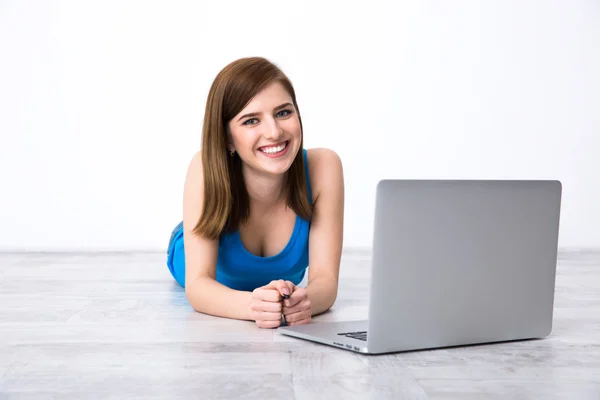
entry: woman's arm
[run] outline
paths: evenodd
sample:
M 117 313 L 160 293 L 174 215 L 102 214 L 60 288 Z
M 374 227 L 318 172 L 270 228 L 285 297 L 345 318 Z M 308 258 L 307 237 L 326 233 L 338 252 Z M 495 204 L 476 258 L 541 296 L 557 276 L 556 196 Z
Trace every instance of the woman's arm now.
M 311 224 L 309 242 L 309 264 L 308 283 L 306 289 L 311 306 L 312 315 L 316 315 L 326 311 L 331 308 L 337 298 L 339 274 L 343 239 L 344 200 L 344 180 L 342 163 L 340 158 L 334 151 L 327 149 L 310 149 L 308 154 L 311 184 L 314 201 L 314 210 Z
M 193 157 L 188 168 L 184 188 L 183 213 L 184 244 L 186 265 L 185 292 L 189 302 L 193 309 L 199 312 L 216 316 L 244 320 L 250 320 L 250 306 L 252 299 L 252 293 L 232 289 L 216 281 L 216 265 L 218 254 L 218 240 L 212 240 L 197 235 L 192 232 L 202 212 L 204 191 L 203 175 L 201 153 L 197 152 Z

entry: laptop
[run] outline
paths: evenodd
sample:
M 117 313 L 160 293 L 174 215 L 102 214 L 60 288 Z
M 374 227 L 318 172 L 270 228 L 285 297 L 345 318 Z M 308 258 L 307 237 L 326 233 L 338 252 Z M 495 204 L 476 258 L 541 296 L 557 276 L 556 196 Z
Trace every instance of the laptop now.
M 279 326 L 278 333 L 364 354 L 377 354 L 541 338 L 548 337 L 552 329 L 562 186 L 560 181 L 540 180 L 400 180 L 384 179 L 376 187 L 368 320 L 337 322 L 318 322 L 297 326 Z

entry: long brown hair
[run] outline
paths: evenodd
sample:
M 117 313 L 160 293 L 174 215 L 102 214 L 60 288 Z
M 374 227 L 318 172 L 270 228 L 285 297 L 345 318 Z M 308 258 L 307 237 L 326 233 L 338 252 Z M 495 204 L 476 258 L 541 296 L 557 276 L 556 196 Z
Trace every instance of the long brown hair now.
M 214 239 L 219 238 L 223 233 L 233 231 L 246 222 L 249 216 L 249 199 L 242 173 L 242 161 L 236 153 L 232 156 L 228 153 L 227 146 L 228 123 L 251 101 L 254 96 L 269 84 L 276 81 L 282 84 L 291 97 L 298 116 L 302 133 L 301 137 L 300 148 L 284 180 L 284 188 L 287 204 L 297 215 L 306 220 L 311 220 L 312 208 L 308 200 L 308 192 L 303 153 L 303 137 L 302 122 L 294 88 L 287 76 L 273 63 L 262 57 L 250 57 L 237 60 L 229 64 L 219 72 L 209 91 L 205 111 L 202 135 L 202 147 L 201 151 L 204 175 L 204 192 L 203 211 L 194 229 L 193 233 Z

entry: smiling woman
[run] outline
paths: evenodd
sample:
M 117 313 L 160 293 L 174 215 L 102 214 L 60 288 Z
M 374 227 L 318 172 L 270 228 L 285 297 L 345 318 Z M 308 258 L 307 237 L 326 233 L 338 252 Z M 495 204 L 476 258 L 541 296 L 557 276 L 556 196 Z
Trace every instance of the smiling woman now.
M 278 67 L 264 58 L 254 57 L 238 60 L 228 65 L 218 74 L 209 91 L 204 118 L 202 146 L 189 163 L 184 189 L 183 220 L 172 232 L 168 248 L 168 267 L 174 278 L 185 290 L 190 305 L 198 312 L 224 317 L 255 321 L 258 327 L 269 328 L 279 327 L 283 314 L 288 325 L 309 323 L 314 315 L 328 310 L 336 300 L 343 237 L 344 191 L 342 164 L 337 154 L 329 149 L 304 149 L 302 123 L 294 89 L 290 81 Z

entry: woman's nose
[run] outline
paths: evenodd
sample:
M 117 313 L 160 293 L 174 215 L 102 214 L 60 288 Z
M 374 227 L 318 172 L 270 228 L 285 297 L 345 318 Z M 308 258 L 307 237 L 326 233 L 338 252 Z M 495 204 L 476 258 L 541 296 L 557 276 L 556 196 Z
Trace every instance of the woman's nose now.
M 266 126 L 265 127 L 264 137 L 273 140 L 278 138 L 283 134 L 282 130 L 276 121 L 272 121 L 271 123 Z

